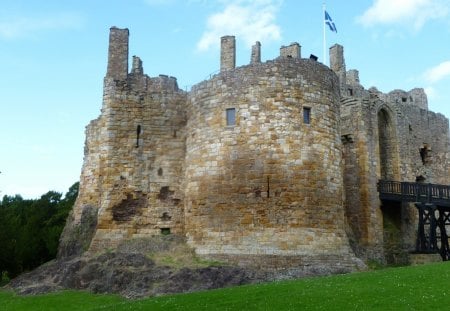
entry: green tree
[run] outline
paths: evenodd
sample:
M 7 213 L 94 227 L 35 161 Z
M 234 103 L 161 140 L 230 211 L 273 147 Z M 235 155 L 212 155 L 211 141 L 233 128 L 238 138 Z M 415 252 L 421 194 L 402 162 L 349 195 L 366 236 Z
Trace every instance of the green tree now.
M 12 196 L 4 196 L 0 204 L 0 274 L 6 271 L 10 277 L 14 277 L 24 271 L 30 270 L 56 257 L 59 239 L 61 233 L 63 229 L 68 215 L 76 199 L 78 192 L 79 183 L 78 182 L 70 187 L 63 199 L 62 194 L 54 191 L 50 191 L 35 200 L 24 200 L 20 195 Z

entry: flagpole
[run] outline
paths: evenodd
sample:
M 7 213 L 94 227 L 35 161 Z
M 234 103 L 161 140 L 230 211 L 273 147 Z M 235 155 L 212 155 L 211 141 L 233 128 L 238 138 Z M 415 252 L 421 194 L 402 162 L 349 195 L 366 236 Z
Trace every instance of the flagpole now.
M 322 15 L 323 25 L 323 64 L 326 65 L 327 65 L 326 52 L 326 33 L 325 22 L 326 24 L 325 17 L 325 13 L 326 9 L 325 7 L 325 3 L 323 3 L 323 11 Z

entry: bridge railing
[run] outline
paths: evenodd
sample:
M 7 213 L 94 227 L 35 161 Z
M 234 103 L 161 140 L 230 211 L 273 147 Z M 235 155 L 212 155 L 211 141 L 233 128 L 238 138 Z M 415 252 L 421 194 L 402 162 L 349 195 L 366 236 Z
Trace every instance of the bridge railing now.
M 402 201 L 416 202 L 431 203 L 442 204 L 450 206 L 450 186 L 445 185 L 408 182 L 404 182 L 384 180 L 380 180 L 378 183 L 378 190 L 380 194 L 380 198 L 383 199 Z

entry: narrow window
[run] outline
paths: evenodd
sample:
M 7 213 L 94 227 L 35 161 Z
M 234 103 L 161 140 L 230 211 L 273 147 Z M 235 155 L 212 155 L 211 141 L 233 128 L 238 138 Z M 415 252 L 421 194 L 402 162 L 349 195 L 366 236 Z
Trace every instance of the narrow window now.
M 226 125 L 228 126 L 232 126 L 236 124 L 236 121 L 235 108 L 230 108 L 226 109 Z
M 422 162 L 423 165 L 429 164 L 430 156 L 429 152 L 430 150 L 428 146 L 428 145 L 424 144 L 426 145 L 422 146 L 424 147 L 419 149 L 420 155 Z
M 164 235 L 170 235 L 171 233 L 171 232 L 170 228 L 160 228 L 161 234 Z
M 303 123 L 306 124 L 310 124 L 311 118 L 311 108 L 309 107 L 303 107 Z
M 140 147 L 139 146 L 139 140 L 141 132 L 141 125 L 138 125 L 137 127 L 136 144 L 136 148 Z

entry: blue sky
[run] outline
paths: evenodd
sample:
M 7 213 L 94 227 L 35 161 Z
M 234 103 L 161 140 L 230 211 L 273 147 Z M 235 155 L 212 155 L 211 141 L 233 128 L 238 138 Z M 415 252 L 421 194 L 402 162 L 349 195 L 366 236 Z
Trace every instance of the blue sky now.
M 263 61 L 278 57 L 280 46 L 296 42 L 301 44 L 303 58 L 315 53 L 322 62 L 323 22 L 322 1 L 274 0 L 165 0 L 82 0 L 72 1 L 50 0 L 0 0 L 0 172 L 0 196 L 19 194 L 26 198 L 36 198 L 50 190 L 64 192 L 79 178 L 83 159 L 84 127 L 100 114 L 102 95 L 102 83 L 106 68 L 109 27 L 114 26 L 130 29 L 130 56 L 137 55 L 143 60 L 145 73 L 151 76 L 165 74 L 177 77 L 179 86 L 188 89 L 219 69 L 219 38 L 224 35 L 235 35 L 237 42 L 237 66 L 247 64 L 250 59 L 250 46 L 256 41 L 261 41 Z M 430 109 L 450 117 L 450 0 L 364 0 L 352 1 L 336 0 L 326 2 L 327 10 L 338 28 L 337 34 L 327 30 L 327 48 L 337 42 L 344 46 L 347 69 L 359 69 L 361 83 L 367 88 L 374 86 L 385 93 L 395 89 L 409 90 L 415 87 L 426 88 Z

